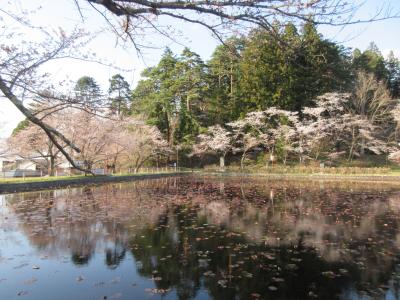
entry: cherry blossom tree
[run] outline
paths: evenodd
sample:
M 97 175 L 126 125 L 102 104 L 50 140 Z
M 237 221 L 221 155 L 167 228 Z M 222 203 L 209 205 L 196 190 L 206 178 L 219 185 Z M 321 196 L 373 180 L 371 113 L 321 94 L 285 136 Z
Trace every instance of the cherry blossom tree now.
M 43 169 L 47 169 L 48 176 L 54 176 L 55 174 L 56 167 L 64 161 L 59 150 L 43 131 L 38 127 L 33 124 L 29 124 L 28 126 L 9 138 L 8 142 L 10 154 L 16 155 L 26 160 L 30 160 L 41 167 Z M 57 128 L 53 122 L 46 121 L 55 128 Z M 54 115 L 55 118 L 58 117 Z
M 234 140 L 232 132 L 227 129 L 220 126 L 220 125 L 216 125 L 208 128 L 207 132 L 203 134 L 198 135 L 198 143 L 195 144 L 193 148 L 192 155 L 200 155 L 209 152 L 217 153 L 220 157 L 220 168 L 223 170 L 225 167 L 225 158 L 228 153 L 234 151 Z
M 169 148 L 168 143 L 163 137 L 157 127 L 148 125 L 144 121 L 131 118 L 126 118 L 119 127 L 119 132 L 114 140 L 117 146 L 121 147 L 122 153 L 120 160 L 121 164 L 126 166 L 131 169 L 133 169 L 136 174 L 144 164 L 151 159 L 159 155 L 167 155 L 171 152 Z
M 244 162 L 249 151 L 259 146 L 262 142 L 260 134 L 252 129 L 249 123 L 249 118 L 247 117 L 244 119 L 229 123 L 228 124 L 232 129 L 232 133 L 234 138 L 235 152 L 242 152 L 241 159 L 241 169 L 243 172 Z M 251 123 L 258 123 L 256 122 L 250 122 Z
M 39 127 L 48 137 L 61 154 L 67 159 L 72 166 L 83 171 L 82 166 L 76 165 L 71 153 L 79 153 L 80 149 L 66 136 L 65 132 L 58 130 L 46 122 L 45 116 L 69 108 L 87 110 L 87 103 L 77 97 L 69 96 L 58 91 L 65 90 L 65 86 L 70 84 L 66 81 L 54 82 L 52 76 L 44 71 L 44 66 L 55 61 L 60 61 L 67 58 L 104 63 L 97 59 L 95 54 L 81 51 L 93 37 L 80 29 L 76 29 L 68 33 L 61 29 L 53 30 L 36 26 L 30 22 L 30 12 L 21 16 L 5 10 L 0 10 L 0 18 L 4 25 L 0 37 L 2 41 L 0 48 L 0 95 L 9 101 L 33 124 Z M 42 111 L 33 110 L 31 104 L 46 104 Z
M 297 113 L 280 109 L 273 107 L 266 110 L 248 113 L 242 121 L 247 125 L 247 129 L 259 143 L 259 145 L 266 149 L 269 154 L 272 162 L 274 160 L 277 149 L 284 163 L 286 163 L 286 161 L 290 152 L 294 151 L 293 145 L 294 146 L 297 125 L 299 121 Z M 255 141 L 252 142 L 254 148 Z M 268 168 L 268 160 L 266 163 Z
M 69 35 L 62 31 L 55 34 L 51 34 L 40 29 L 35 29 L 42 33 L 42 42 L 35 43 L 31 42 L 17 43 L 16 41 L 21 40 L 19 33 L 11 30 L 6 30 L 1 33 L 2 44 L 0 48 L 0 90 L 3 96 L 9 100 L 14 105 L 24 114 L 29 121 L 41 128 L 60 152 L 74 165 L 73 160 L 65 149 L 66 145 L 75 151 L 79 151 L 75 144 L 68 140 L 64 134 L 57 130 L 35 115 L 35 114 L 25 103 L 30 100 L 49 99 L 49 93 L 42 92 L 51 89 L 48 83 L 48 75 L 39 71 L 40 67 L 51 60 L 58 59 L 72 55 L 71 50 L 75 48 L 79 44 L 78 40 L 84 35 L 81 31 L 74 32 Z M 58 101 L 54 100 L 54 107 L 63 105 Z
M 330 155 L 338 151 L 331 152 L 335 147 L 335 143 L 339 138 L 339 134 L 343 129 L 343 122 L 341 118 L 343 115 L 345 110 L 345 106 L 350 96 L 349 94 L 327 93 L 316 98 L 316 107 L 305 107 L 302 111 L 302 118 L 301 122 L 297 123 L 298 141 L 298 146 L 297 151 L 299 154 L 299 160 L 303 162 L 305 155 L 316 160 L 323 154 Z
M 389 101 L 382 90 L 381 86 L 374 86 L 373 84 L 364 86 L 362 89 L 369 89 L 373 92 L 369 94 L 369 101 L 365 96 L 342 93 L 328 93 L 321 96 L 316 99 L 316 107 L 310 108 L 304 108 L 302 112 L 304 116 L 299 128 L 299 136 L 303 137 L 301 144 L 302 146 L 306 145 L 311 154 L 313 151 L 315 160 L 323 153 L 329 152 L 332 157 L 344 151 L 331 151 L 338 147 L 344 149 L 347 154 L 348 160 L 352 160 L 354 156 L 362 156 L 366 150 L 376 154 L 382 154 L 387 152 L 387 142 L 384 137 L 380 120 L 388 120 L 388 113 Z M 361 93 L 359 86 L 356 93 Z
M 79 153 L 74 155 L 74 163 L 82 166 L 86 174 L 96 166 L 104 165 L 109 157 L 114 155 L 118 150 L 109 146 L 115 142 L 113 138 L 117 129 L 117 124 L 115 121 L 101 118 L 95 115 L 82 111 L 70 112 L 70 124 L 74 124 L 66 131 L 66 136 L 71 140 L 79 147 L 80 151 Z

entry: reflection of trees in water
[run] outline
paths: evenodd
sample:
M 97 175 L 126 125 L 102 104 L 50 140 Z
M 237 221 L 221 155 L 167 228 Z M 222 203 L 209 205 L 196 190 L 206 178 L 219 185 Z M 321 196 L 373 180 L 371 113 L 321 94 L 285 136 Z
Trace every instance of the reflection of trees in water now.
M 252 236 L 254 241 L 258 242 L 262 241 L 268 245 L 277 247 L 289 246 L 302 237 L 304 245 L 317 250 L 324 260 L 333 262 L 340 261 L 355 265 L 361 270 L 360 279 L 356 281 L 362 289 L 378 288 L 380 284 L 388 282 L 395 267 L 396 257 L 398 250 L 396 239 L 399 235 L 399 214 L 393 208 L 395 201 L 388 201 L 394 196 L 398 198 L 400 194 L 394 189 L 380 187 L 380 192 L 366 185 L 352 185 L 353 192 L 348 192 L 349 188 L 344 187 L 332 188 L 328 185 L 324 188 L 310 185 L 306 187 L 282 183 L 271 182 L 263 187 L 256 184 L 248 185 L 246 194 L 251 194 L 253 199 L 261 198 L 263 193 L 265 202 L 271 195 L 271 189 L 276 190 L 273 197 L 275 205 L 271 208 L 271 200 L 268 204 L 259 206 L 264 222 L 259 215 L 252 213 L 254 222 L 249 222 L 257 225 L 259 233 L 264 231 L 264 236 L 261 240 L 247 230 L 247 236 Z M 233 212 L 228 223 L 236 225 L 229 227 L 240 232 L 250 227 L 243 223 L 243 217 Z M 243 193 L 241 188 L 237 193 Z M 230 206 L 229 211 L 235 211 Z M 399 283 L 396 277 L 395 282 Z
M 115 223 L 105 225 L 107 226 L 107 231 L 112 235 L 111 240 L 114 242 L 110 243 L 107 243 L 105 247 L 105 262 L 108 267 L 112 269 L 115 269 L 125 257 L 126 253 L 126 243 L 129 237 L 129 236 L 123 225 L 117 222 L 113 222 Z
M 142 182 L 129 185 L 129 188 L 124 188 L 128 185 L 106 185 L 94 188 L 86 187 L 79 189 L 71 189 L 51 191 L 46 191 L 7 195 L 7 202 L 19 221 L 18 225 L 25 233 L 32 245 L 36 246 L 41 252 L 51 256 L 59 256 L 69 253 L 73 262 L 78 265 L 87 264 L 97 248 L 105 251 L 105 263 L 111 268 L 116 268 L 125 257 L 127 240 L 130 234 L 135 231 L 137 227 L 144 226 L 158 216 L 159 212 L 164 210 L 164 204 L 158 205 L 152 198 L 151 190 L 148 183 Z M 165 194 L 169 184 L 165 185 L 166 181 L 152 181 L 156 186 L 160 184 L 159 193 Z M 138 194 L 140 190 L 140 198 Z
M 381 185 L 376 189 L 368 185 L 351 183 L 350 187 L 340 183 L 289 182 L 283 181 L 194 179 L 190 180 L 182 178 L 176 184 L 176 179 L 165 179 L 103 186 L 92 188 L 32 193 L 9 196 L 8 203 L 20 222 L 20 226 L 34 245 L 51 255 L 56 255 L 68 252 L 76 264 L 89 263 L 92 254 L 100 249 L 105 251 L 105 265 L 115 269 L 124 258 L 128 247 L 139 263 L 138 268 L 139 274 L 153 279 L 159 289 L 176 288 L 180 299 L 193 298 L 203 286 L 215 299 L 248 298 L 251 293 L 257 293 L 270 298 L 289 299 L 306 298 L 315 294 L 324 299 L 334 298 L 342 289 L 373 290 L 393 280 L 393 284 L 398 284 L 396 258 L 400 243 L 399 220 L 400 204 L 400 193 L 388 186 Z M 277 287 L 277 291 L 270 290 L 270 286 Z
M 208 220 L 205 216 L 197 218 L 198 208 L 178 206 L 174 208 L 174 213 L 168 212 L 160 216 L 160 220 L 156 227 L 144 229 L 130 241 L 131 250 L 135 258 L 139 262 L 138 271 L 142 276 L 153 278 L 158 289 L 166 289 L 175 288 L 180 299 L 186 299 L 193 298 L 201 287 L 206 288 L 213 299 L 250 299 L 252 294 L 257 293 L 269 298 L 280 299 L 294 299 L 305 298 L 314 294 L 324 299 L 332 299 L 344 289 L 350 287 L 353 279 L 360 277 L 360 270 L 343 262 L 329 262 L 320 257 L 317 251 L 309 247 L 305 247 L 300 239 L 296 245 L 277 247 L 256 243 L 249 243 L 244 235 L 233 232 L 222 226 L 207 225 Z M 334 280 L 320 275 L 324 272 L 333 272 L 339 277 Z M 278 291 L 272 291 L 272 287 L 278 287 Z

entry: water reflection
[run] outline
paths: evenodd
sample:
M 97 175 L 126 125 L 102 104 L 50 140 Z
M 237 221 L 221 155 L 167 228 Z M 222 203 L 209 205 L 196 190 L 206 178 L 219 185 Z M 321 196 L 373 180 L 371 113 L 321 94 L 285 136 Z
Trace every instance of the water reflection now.
M 138 299 L 150 295 L 172 299 L 370 299 L 399 299 L 400 191 L 398 187 L 382 184 L 301 182 L 210 178 L 204 177 L 183 177 L 73 189 L 6 195 L 0 201 L 0 248 L 8 249 L 8 257 L 0 251 L 0 265 L 10 257 L 10 252 L 34 254 L 54 262 L 67 261 L 73 264 L 75 269 L 92 270 L 100 275 L 108 270 L 129 278 L 131 282 L 121 283 L 118 298 L 130 299 L 137 294 L 126 287 L 146 277 L 146 283 L 137 287 L 143 294 Z M 104 297 L 92 287 L 81 299 Z M 24 243 L 10 241 L 10 233 L 22 234 Z M 44 289 L 40 299 L 51 299 Z M 9 288 L 0 282 L 0 292 Z

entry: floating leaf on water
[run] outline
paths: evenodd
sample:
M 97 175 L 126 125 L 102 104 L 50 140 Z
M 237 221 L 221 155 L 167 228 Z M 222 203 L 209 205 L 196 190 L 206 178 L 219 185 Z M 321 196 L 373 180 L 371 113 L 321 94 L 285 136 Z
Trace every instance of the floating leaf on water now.
M 228 287 L 227 286 L 227 280 L 225 280 L 221 279 L 223 280 L 218 280 L 217 284 L 224 288 Z
M 211 271 L 208 271 L 202 274 L 205 276 L 215 277 L 213 276 L 217 275 Z
M 111 284 L 115 284 L 120 282 L 120 277 L 116 277 L 111 280 L 110 281 Z
M 348 270 L 346 269 L 341 269 L 343 268 L 339 269 L 339 272 L 344 275 L 344 274 L 348 274 Z
M 17 294 L 17 296 L 23 296 L 28 294 L 28 291 L 22 290 L 24 291 L 19 291 Z
M 319 296 L 318 295 L 311 291 L 308 293 L 309 298 L 310 297 L 311 297 L 315 298 Z
M 23 282 L 25 285 L 29 285 L 34 283 L 38 280 L 35 278 L 31 278 L 33 279 L 29 279 Z
M 299 258 L 291 258 L 292 261 L 296 262 L 300 262 L 303 260 Z
M 94 283 L 94 285 L 95 287 L 99 287 L 105 285 L 105 282 L 101 281 L 102 282 L 98 282 Z
M 324 271 L 326 272 L 322 272 L 323 277 L 324 276 L 332 279 L 336 277 L 335 273 L 332 271 Z
M 152 288 L 148 288 L 144 290 L 147 292 L 149 292 L 153 294 L 164 294 L 170 291 L 170 289 L 162 289 Z
M 122 295 L 123 294 L 119 292 L 114 294 L 109 298 L 112 299 L 117 299 L 121 297 Z
M 15 269 L 20 269 L 21 268 L 30 265 L 28 263 L 24 263 L 19 265 L 15 267 L 13 268 Z
M 243 270 L 242 275 L 247 278 L 252 278 L 253 276 L 254 275 L 246 271 L 244 271 Z
M 288 270 L 293 270 L 291 271 L 296 270 L 298 269 L 297 265 L 293 264 L 289 264 L 284 267 Z

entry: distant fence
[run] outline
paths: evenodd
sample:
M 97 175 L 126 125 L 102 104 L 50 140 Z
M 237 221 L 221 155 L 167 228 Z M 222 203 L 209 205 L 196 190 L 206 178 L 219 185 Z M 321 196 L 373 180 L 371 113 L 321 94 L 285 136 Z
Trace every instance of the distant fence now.
M 18 170 L 18 169 L 16 170 L 6 171 L 0 172 L 0 176 L 4 178 L 23 177 L 39 177 L 43 176 L 42 172 L 37 170 Z
M 23 177 L 21 178 L 30 177 L 40 177 L 47 176 L 47 173 L 39 170 L 34 170 L 16 169 L 18 170 L 1 171 L 0 174 L 0 178 L 10 178 Z M 56 170 L 54 176 L 69 176 L 73 174 L 68 170 Z M 105 175 L 105 170 L 103 169 L 93 169 L 92 172 L 97 175 Z
M 96 175 L 104 175 L 111 174 L 118 175 L 140 173 L 156 173 L 173 172 L 189 170 L 185 168 L 178 168 L 174 166 L 169 166 L 167 167 L 145 167 L 139 168 L 135 173 L 135 169 L 130 168 L 123 170 L 119 170 L 115 172 L 108 172 L 102 168 L 93 169 L 92 172 Z M 0 171 L 0 178 L 13 178 L 18 177 L 22 178 L 29 177 L 40 177 L 47 176 L 45 172 L 38 170 L 25 170 L 19 169 L 21 170 Z M 70 170 L 56 170 L 54 175 L 55 177 L 60 176 L 68 176 L 75 175 L 84 174 L 84 172 L 76 171 L 71 172 Z

